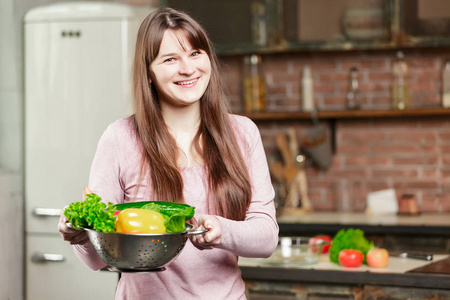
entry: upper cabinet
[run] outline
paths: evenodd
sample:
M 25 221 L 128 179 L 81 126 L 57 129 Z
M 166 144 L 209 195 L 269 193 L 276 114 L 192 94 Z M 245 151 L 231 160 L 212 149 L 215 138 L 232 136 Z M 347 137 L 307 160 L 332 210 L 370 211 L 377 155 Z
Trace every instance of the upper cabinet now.
M 401 7 L 402 9 L 399 13 L 399 29 L 397 39 L 399 43 L 411 46 L 450 46 L 450 1 L 446 0 L 404 0 Z
M 356 0 L 165 0 L 163 4 L 188 12 L 205 27 L 214 43 L 219 55 L 317 50 L 385 49 L 415 47 L 450 46 L 450 0 L 370 0 L 366 1 Z

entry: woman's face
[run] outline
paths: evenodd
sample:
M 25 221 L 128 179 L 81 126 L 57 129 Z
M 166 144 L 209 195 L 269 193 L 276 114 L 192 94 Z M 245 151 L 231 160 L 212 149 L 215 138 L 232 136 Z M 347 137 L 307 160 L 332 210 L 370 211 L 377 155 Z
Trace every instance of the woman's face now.
M 172 106 L 183 107 L 198 102 L 204 93 L 210 80 L 211 72 L 211 62 L 206 52 L 202 50 L 193 48 L 189 43 L 181 31 L 166 30 L 161 43 L 158 56 L 150 65 L 150 70 L 153 74 L 154 84 L 157 90 L 160 101 Z

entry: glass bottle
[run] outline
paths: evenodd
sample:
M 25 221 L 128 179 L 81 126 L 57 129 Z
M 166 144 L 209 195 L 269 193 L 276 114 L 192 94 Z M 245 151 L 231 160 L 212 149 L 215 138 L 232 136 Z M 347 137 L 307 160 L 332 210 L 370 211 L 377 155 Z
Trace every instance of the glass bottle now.
M 313 81 L 311 69 L 308 65 L 303 68 L 302 81 L 302 110 L 307 112 L 315 110 L 314 109 L 314 94 Z
M 260 112 L 266 110 L 266 101 L 265 84 L 262 70 L 261 65 L 261 56 L 257 55 L 251 55 L 244 58 L 244 76 L 243 85 L 244 107 L 245 112 L 249 113 L 252 112 Z
M 350 70 L 349 75 L 349 84 L 348 91 L 346 97 L 346 105 L 348 109 L 360 109 L 361 107 L 361 95 L 359 89 L 358 73 L 358 69 L 356 67 L 352 67 Z
M 450 60 L 447 60 L 444 66 L 442 73 L 442 93 L 443 91 L 442 98 L 442 105 L 445 109 L 450 107 Z
M 394 79 L 392 87 L 393 109 L 407 109 L 409 106 L 409 94 L 408 73 L 408 69 L 407 64 L 404 59 L 404 55 L 402 51 L 398 51 L 396 60 L 393 66 L 393 75 Z

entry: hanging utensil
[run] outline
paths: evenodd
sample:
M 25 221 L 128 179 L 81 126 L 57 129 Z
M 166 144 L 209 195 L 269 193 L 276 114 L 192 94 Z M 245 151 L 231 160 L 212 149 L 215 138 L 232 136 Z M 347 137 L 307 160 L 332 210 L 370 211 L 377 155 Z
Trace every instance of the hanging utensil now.
M 320 125 L 317 116 L 317 111 L 313 109 L 311 116 L 313 124 L 313 128 L 308 131 L 302 143 L 302 149 L 314 162 L 318 167 L 324 169 L 328 168 L 332 161 L 332 156 L 330 144 L 329 139 L 328 141 L 326 130 L 324 126 Z

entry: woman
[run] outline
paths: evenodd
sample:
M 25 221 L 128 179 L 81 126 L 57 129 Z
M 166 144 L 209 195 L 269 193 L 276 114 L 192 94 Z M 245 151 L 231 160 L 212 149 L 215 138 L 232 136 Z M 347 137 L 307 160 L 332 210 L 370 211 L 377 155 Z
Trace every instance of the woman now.
M 136 113 L 132 116 L 116 121 L 107 128 L 100 140 L 91 170 L 89 188 L 108 202 L 118 203 L 134 201 L 157 200 L 184 202 L 195 207 L 198 227 L 210 229 L 207 233 L 192 237 L 176 260 L 167 267 L 165 271 L 145 274 L 123 273 L 116 292 L 116 299 L 245 299 L 245 286 L 238 267 L 238 256 L 251 257 L 269 257 L 277 245 L 278 230 L 273 200 L 274 196 L 265 155 L 258 129 L 249 119 L 229 113 L 220 77 L 218 62 L 203 28 L 187 15 L 169 8 L 162 8 L 148 16 L 143 22 L 138 33 L 135 56 L 133 83 Z M 58 226 L 63 238 L 73 244 L 75 254 L 94 271 L 105 266 L 96 254 L 84 233 L 66 227 L 67 219 L 62 215 Z

